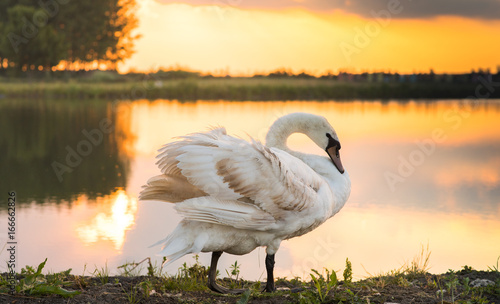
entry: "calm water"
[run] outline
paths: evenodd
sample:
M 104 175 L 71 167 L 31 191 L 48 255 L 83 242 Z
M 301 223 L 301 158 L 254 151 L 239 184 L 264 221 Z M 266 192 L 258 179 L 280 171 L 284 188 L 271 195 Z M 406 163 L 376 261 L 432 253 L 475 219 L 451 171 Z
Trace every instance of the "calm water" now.
M 341 140 L 343 162 L 352 179 L 352 196 L 340 213 L 316 230 L 302 237 L 283 242 L 277 256 L 276 271 L 278 276 L 305 276 L 311 268 L 343 270 L 346 257 L 352 262 L 356 278 L 395 269 L 418 254 L 423 244 L 431 249 L 430 271 L 436 273 L 468 265 L 480 270 L 495 263 L 500 251 L 500 101 L 488 101 L 464 107 L 464 101 L 402 102 L 219 102 L 182 103 L 177 101 L 87 102 L 5 101 L 0 102 L 1 193 L 0 199 L 1 261 L 7 261 L 7 191 L 16 190 L 17 262 L 18 266 L 35 265 L 48 258 L 46 270 L 59 271 L 71 268 L 76 275 L 106 266 L 115 274 L 121 264 L 154 255 L 160 249 L 147 247 L 167 235 L 181 220 L 169 203 L 138 202 L 137 196 L 146 180 L 159 172 L 153 162 L 157 149 L 177 136 L 206 129 L 215 125 L 224 125 L 231 134 L 263 140 L 269 126 L 278 117 L 289 112 L 302 111 L 325 115 L 336 129 Z M 241 273 L 245 279 L 265 278 L 265 250 L 261 248 L 244 257 L 224 255 L 220 263 L 221 274 L 237 259 L 241 265 Z M 288 143 L 293 149 L 320 154 L 324 152 L 303 136 L 294 135 Z M 172 275 L 183 262 L 193 263 L 192 257 L 188 256 L 165 269 Z M 201 254 L 200 261 L 208 266 L 209 254 Z M 0 272 L 6 271 L 5 263 L 0 263 Z

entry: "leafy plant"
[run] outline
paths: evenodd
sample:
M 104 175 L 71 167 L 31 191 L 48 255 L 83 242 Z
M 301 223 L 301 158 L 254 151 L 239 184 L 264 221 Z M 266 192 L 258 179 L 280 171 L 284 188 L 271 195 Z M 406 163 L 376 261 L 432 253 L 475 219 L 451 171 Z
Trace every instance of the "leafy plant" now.
M 235 263 L 230 266 L 231 272 L 231 276 L 235 276 L 235 280 L 238 280 L 239 275 L 240 271 L 240 264 L 239 266 L 236 260 Z
M 470 279 L 467 277 L 463 279 L 464 295 L 468 295 L 471 289 L 470 283 Z
M 465 265 L 464 264 L 462 271 L 463 272 L 468 273 L 473 271 L 473 268 L 469 266 Z
M 165 279 L 162 284 L 164 289 L 169 290 L 182 290 L 186 291 L 201 290 L 207 290 L 205 283 L 208 277 L 208 267 L 202 266 L 199 262 L 199 255 L 194 255 L 195 264 L 191 266 L 187 266 L 187 263 L 185 263 L 178 269 L 178 273 L 175 276 Z
M 229 273 L 227 269 L 226 272 L 226 273 L 231 281 L 233 286 L 232 287 L 233 289 L 236 285 L 237 287 L 237 282 L 239 277 L 240 271 L 240 264 L 239 266 L 236 260 L 235 263 L 230 266 L 230 271 Z
M 350 261 L 346 257 L 346 265 L 345 269 L 343 273 L 344 282 L 347 286 L 348 285 L 352 283 L 352 265 Z
M 208 269 L 204 266 L 202 266 L 199 262 L 199 256 L 195 254 L 194 258 L 195 260 L 195 264 L 189 267 L 188 267 L 186 263 L 185 262 L 179 270 L 179 275 L 181 278 L 188 279 L 193 279 L 196 281 L 203 281 L 207 278 L 208 274 Z
M 312 279 L 315 288 L 316 288 L 315 292 L 321 303 L 324 303 L 329 292 L 336 287 L 338 283 L 337 276 L 335 271 L 330 272 L 329 270 L 325 268 L 326 274 L 326 281 L 325 279 L 322 274 L 321 274 L 316 270 L 312 269 L 311 271 L 315 273 L 316 277 L 312 272 L 310 275 Z
M 455 294 L 457 291 L 457 287 L 459 284 L 458 280 L 454 272 L 452 272 L 450 277 L 450 281 L 445 284 L 446 287 L 449 292 L 450 292 L 451 296 L 452 303 L 455 303 Z
M 238 304 L 244 304 L 248 303 L 248 302 L 250 298 L 251 290 L 246 290 L 242 295 L 240 299 L 235 303 Z
M 438 290 L 436 292 L 436 296 L 439 296 L 441 300 L 441 303 L 444 303 L 444 294 L 445 290 L 441 288 L 441 282 L 439 277 L 437 277 L 436 286 L 437 284 Z
M 497 274 L 500 270 L 499 265 L 500 257 L 500 255 L 497 259 L 496 265 L 488 266 L 488 270 L 493 272 L 497 272 Z
M 20 279 L 18 285 L 16 285 L 16 293 L 23 293 L 29 295 L 50 295 L 54 294 L 63 296 L 64 297 L 71 297 L 80 293 L 80 291 L 70 291 L 61 287 L 70 284 L 66 279 L 70 273 L 71 269 L 63 272 L 45 276 L 41 273 L 45 265 L 48 259 L 46 259 L 41 263 L 39 264 L 36 270 L 32 266 L 27 266 L 21 270 L 20 276 L 24 277 Z

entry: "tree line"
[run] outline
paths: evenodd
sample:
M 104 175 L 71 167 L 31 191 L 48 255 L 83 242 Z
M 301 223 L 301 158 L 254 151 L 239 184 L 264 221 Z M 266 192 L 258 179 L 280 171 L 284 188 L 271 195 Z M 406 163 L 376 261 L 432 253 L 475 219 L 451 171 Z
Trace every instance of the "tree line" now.
M 0 5 L 0 68 L 10 68 L 19 71 L 42 70 L 50 70 L 61 63 L 66 70 L 79 70 L 93 68 L 97 65 L 104 65 L 109 68 L 114 69 L 117 63 L 131 56 L 133 52 L 134 41 L 139 37 L 132 32 L 139 25 L 134 12 L 136 5 L 136 0 L 88 0 L 84 1 L 72 0 L 1 0 Z

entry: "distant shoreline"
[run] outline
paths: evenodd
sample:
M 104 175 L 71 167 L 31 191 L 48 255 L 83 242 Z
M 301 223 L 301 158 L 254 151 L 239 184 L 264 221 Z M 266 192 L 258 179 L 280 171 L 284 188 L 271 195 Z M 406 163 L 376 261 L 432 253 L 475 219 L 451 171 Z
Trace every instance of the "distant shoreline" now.
M 74 99 L 78 100 L 101 99 L 107 100 L 112 99 L 134 100 L 139 99 L 174 99 L 186 101 L 199 100 L 265 101 L 279 100 L 373 100 L 410 99 L 422 100 L 429 99 L 459 99 L 481 97 L 487 94 L 487 98 L 500 98 L 500 87 L 490 86 L 489 89 L 480 83 L 421 82 L 419 83 L 351 82 L 328 79 L 270 78 L 199 78 L 172 80 L 157 80 L 145 77 L 141 80 L 113 81 L 87 80 L 71 79 L 66 81 L 56 80 L 45 81 L 38 79 L 9 80 L 0 82 L 0 100 L 5 99 L 58 99 L 63 100 Z

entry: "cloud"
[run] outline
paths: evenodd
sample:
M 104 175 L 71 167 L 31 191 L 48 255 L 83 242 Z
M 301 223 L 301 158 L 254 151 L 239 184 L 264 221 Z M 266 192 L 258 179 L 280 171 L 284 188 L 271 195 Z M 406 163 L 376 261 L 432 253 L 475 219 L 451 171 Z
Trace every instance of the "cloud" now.
M 408 0 L 370 0 L 372 1 L 353 0 L 347 1 L 335 0 L 334 2 L 343 10 L 364 16 L 370 16 L 372 11 L 379 11 L 387 8 L 389 3 L 398 3 L 402 7 L 401 12 L 394 18 L 430 18 L 440 16 L 457 16 L 473 18 L 492 19 L 496 19 L 500 18 L 500 0 L 420 0 L 416 1 Z
M 164 3 L 178 3 L 180 2 L 192 5 L 216 5 L 224 7 L 233 7 L 245 9 L 275 9 L 300 8 L 315 11 L 326 12 L 336 10 L 340 10 L 366 17 L 372 17 L 372 11 L 387 10 L 389 2 L 402 7 L 401 12 L 391 17 L 396 18 L 431 18 L 441 16 L 458 16 L 471 18 L 488 19 L 500 19 L 500 0 L 390 0 L 302 0 L 276 0 L 272 1 L 260 0 L 189 0 L 183 1 L 161 0 L 155 0 Z

